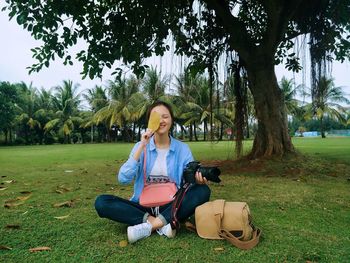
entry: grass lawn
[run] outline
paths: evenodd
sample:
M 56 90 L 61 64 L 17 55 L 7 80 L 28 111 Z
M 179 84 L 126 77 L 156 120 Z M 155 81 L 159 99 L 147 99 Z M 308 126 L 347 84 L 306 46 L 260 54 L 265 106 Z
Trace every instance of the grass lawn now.
M 350 138 L 329 138 L 325 139 L 295 138 L 294 144 L 298 150 L 305 155 L 280 160 L 232 162 L 227 160 L 234 154 L 232 142 L 209 143 L 205 142 L 189 143 L 196 159 L 206 162 L 219 162 L 222 170 L 222 182 L 218 184 L 211 183 L 212 200 L 221 198 L 234 201 L 247 201 L 251 209 L 255 224 L 263 230 L 262 242 L 255 248 L 248 251 L 242 251 L 220 240 L 205 240 L 181 227 L 176 239 L 166 239 L 155 234 L 134 244 L 124 246 L 122 241 L 126 240 L 126 225 L 98 218 L 93 207 L 96 196 L 105 193 L 113 194 L 128 198 L 132 192 L 132 186 L 123 186 L 116 183 L 115 176 L 119 167 L 128 157 L 132 144 L 61 145 L 45 146 L 0 147 L 0 262 L 350 262 Z M 50 247 L 51 251 L 30 252 L 29 248 Z M 251 146 L 252 141 L 247 141 L 244 146 L 247 151 Z

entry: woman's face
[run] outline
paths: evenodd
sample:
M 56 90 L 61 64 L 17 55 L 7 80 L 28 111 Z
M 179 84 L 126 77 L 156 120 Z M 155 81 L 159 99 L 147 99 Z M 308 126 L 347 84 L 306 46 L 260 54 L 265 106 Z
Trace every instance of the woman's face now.
M 166 107 L 162 105 L 158 105 L 151 110 L 151 112 L 157 112 L 160 116 L 160 124 L 159 129 L 155 132 L 160 135 L 164 134 L 168 134 L 170 129 L 172 125 L 172 120 L 171 115 L 169 111 Z

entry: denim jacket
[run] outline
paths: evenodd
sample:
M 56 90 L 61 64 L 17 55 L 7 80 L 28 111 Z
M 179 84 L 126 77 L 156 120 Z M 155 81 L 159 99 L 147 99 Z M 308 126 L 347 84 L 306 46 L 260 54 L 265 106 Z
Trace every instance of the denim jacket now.
M 190 149 L 188 145 L 170 136 L 170 146 L 168 154 L 166 158 L 168 175 L 171 181 L 176 183 L 176 184 L 179 189 L 182 179 L 183 170 L 189 162 L 193 161 L 193 156 Z M 143 176 L 144 151 L 143 153 L 142 151 L 139 161 L 136 161 L 133 157 L 134 153 L 139 146 L 140 142 L 136 143 L 131 152 L 128 159 L 121 167 L 118 174 L 118 181 L 122 184 L 130 184 L 134 179 L 134 191 L 133 195 L 130 200 L 135 202 L 139 202 L 139 197 L 142 191 L 144 185 Z M 157 156 L 156 145 L 155 147 L 154 137 L 152 137 L 146 147 L 146 176 L 148 176 L 155 162 Z

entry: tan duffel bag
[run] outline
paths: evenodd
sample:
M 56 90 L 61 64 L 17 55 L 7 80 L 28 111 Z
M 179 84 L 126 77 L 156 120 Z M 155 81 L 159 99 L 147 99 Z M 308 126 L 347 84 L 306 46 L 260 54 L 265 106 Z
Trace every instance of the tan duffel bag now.
M 243 202 L 227 202 L 224 200 L 216 200 L 204 203 L 196 208 L 195 215 L 196 231 L 200 237 L 208 239 L 225 239 L 235 246 L 241 249 L 250 249 L 254 247 L 258 244 L 261 233 L 261 230 L 254 227 L 251 221 L 251 214 L 247 203 Z

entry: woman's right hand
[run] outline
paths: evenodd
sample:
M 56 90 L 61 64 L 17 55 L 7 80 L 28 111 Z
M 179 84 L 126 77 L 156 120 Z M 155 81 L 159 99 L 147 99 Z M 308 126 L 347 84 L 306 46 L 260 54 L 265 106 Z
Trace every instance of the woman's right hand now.
M 149 142 L 154 132 L 152 130 L 148 129 L 147 128 L 146 132 L 141 135 L 141 137 L 140 144 L 138 148 L 135 152 L 133 156 L 136 161 L 139 161 L 141 154 L 144 149 Z
M 154 133 L 152 130 L 148 129 L 147 128 L 146 132 L 141 135 L 141 142 L 142 146 L 146 146 L 149 143 L 150 139 Z

